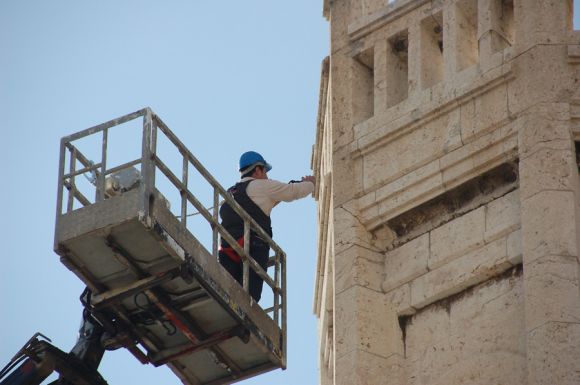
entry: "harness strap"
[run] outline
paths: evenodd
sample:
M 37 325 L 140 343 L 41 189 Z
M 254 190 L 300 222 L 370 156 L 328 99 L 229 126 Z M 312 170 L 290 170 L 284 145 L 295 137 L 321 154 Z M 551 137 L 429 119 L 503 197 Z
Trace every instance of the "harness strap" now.
M 225 247 L 224 248 L 221 244 L 219 247 L 219 251 L 224 253 L 225 254 L 234 262 L 239 263 L 241 262 L 241 258 L 231 246 Z M 244 246 L 244 237 L 242 237 L 237 240 L 237 242 L 241 248 L 245 247 Z

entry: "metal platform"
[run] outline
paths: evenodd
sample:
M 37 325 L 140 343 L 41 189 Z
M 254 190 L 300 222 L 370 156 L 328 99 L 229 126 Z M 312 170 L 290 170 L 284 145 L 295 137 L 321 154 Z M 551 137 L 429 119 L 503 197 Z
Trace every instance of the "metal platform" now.
M 93 294 L 88 305 L 111 328 L 110 338 L 115 344 L 127 348 L 143 363 L 169 366 L 184 384 L 222 384 L 231 383 L 274 369 L 286 367 L 285 254 L 227 194 L 224 190 L 150 109 L 144 109 L 62 139 L 55 240 L 55 250 L 61 257 L 61 261 L 83 281 Z M 267 237 L 273 254 L 271 277 L 248 256 L 248 249 L 240 249 L 217 220 L 217 210 L 220 200 L 227 200 L 246 221 L 246 238 L 251 229 Z M 142 149 L 141 157 L 121 165 L 107 166 L 107 138 L 109 129 L 138 118 L 143 119 Z M 244 262 L 245 272 L 243 287 L 234 280 L 216 260 L 217 246 L 220 235 L 236 247 Z M 202 214 L 212 230 L 212 250 L 208 251 L 187 227 L 188 203 Z M 264 290 L 271 289 L 272 306 L 265 310 L 250 297 L 247 291 L 247 271 L 252 267 L 265 279 Z M 192 166 L 202 175 L 213 192 L 213 207 L 207 210 L 188 188 L 188 169 Z M 156 155 L 157 135 L 166 135 L 183 161 L 183 169 L 179 171 L 180 179 Z M 181 198 L 178 214 L 172 212 L 165 196 L 155 186 L 155 172 L 162 172 L 178 191 Z M 102 150 L 99 164 L 92 162 L 75 145 L 75 141 L 91 135 L 101 135 Z M 128 190 L 111 191 L 111 179 L 124 170 L 139 167 L 140 180 Z M 76 179 L 87 173 L 94 175 L 94 200 L 78 189 Z

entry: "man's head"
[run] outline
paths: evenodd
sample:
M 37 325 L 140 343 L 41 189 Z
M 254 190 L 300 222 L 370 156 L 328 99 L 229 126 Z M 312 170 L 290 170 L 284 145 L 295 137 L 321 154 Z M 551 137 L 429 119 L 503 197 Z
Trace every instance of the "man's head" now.
M 248 151 L 241 155 L 239 163 L 239 170 L 242 175 L 242 178 L 247 177 L 252 177 L 256 179 L 267 179 L 267 172 L 271 170 L 272 166 L 258 153 L 253 151 Z

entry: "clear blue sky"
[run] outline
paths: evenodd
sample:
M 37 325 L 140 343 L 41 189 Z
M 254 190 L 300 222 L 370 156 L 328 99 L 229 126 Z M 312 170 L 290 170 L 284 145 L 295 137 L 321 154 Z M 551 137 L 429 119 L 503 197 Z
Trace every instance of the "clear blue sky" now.
M 238 179 L 236 164 L 241 152 L 251 149 L 260 151 L 274 167 L 270 177 L 285 181 L 309 174 L 311 149 L 314 141 L 321 61 L 328 52 L 328 26 L 322 15 L 322 0 L 262 1 L 66 1 L 62 0 L 40 1 L 0 1 L 0 128 L 2 133 L 0 159 L 1 201 L 3 205 L 0 224 L 0 366 L 4 365 L 32 334 L 38 330 L 53 339 L 53 343 L 67 352 L 75 342 L 81 314 L 78 297 L 84 285 L 60 263 L 52 248 L 55 209 L 59 138 L 149 105 L 226 187 Z M 290 204 L 281 205 L 273 211 L 275 239 L 288 253 L 289 326 L 289 348 L 288 369 L 265 374 L 243 383 L 252 384 L 317 384 L 317 352 L 316 321 L 311 311 L 316 253 L 315 201 L 310 198 Z M 168 369 L 141 365 L 125 350 L 106 353 L 100 369 L 109 384 L 168 385 L 181 383 Z

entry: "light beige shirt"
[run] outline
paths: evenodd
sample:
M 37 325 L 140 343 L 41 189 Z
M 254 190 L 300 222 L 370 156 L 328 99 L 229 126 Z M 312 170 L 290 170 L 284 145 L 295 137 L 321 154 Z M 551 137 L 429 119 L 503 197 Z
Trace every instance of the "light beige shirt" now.
M 248 186 L 246 192 L 249 197 L 263 210 L 265 214 L 269 216 L 273 208 L 282 201 L 289 202 L 306 197 L 314 191 L 314 184 L 308 181 L 297 183 L 285 183 L 269 179 L 255 179 L 251 177 L 247 177 L 240 180 L 243 182 L 253 180 Z

